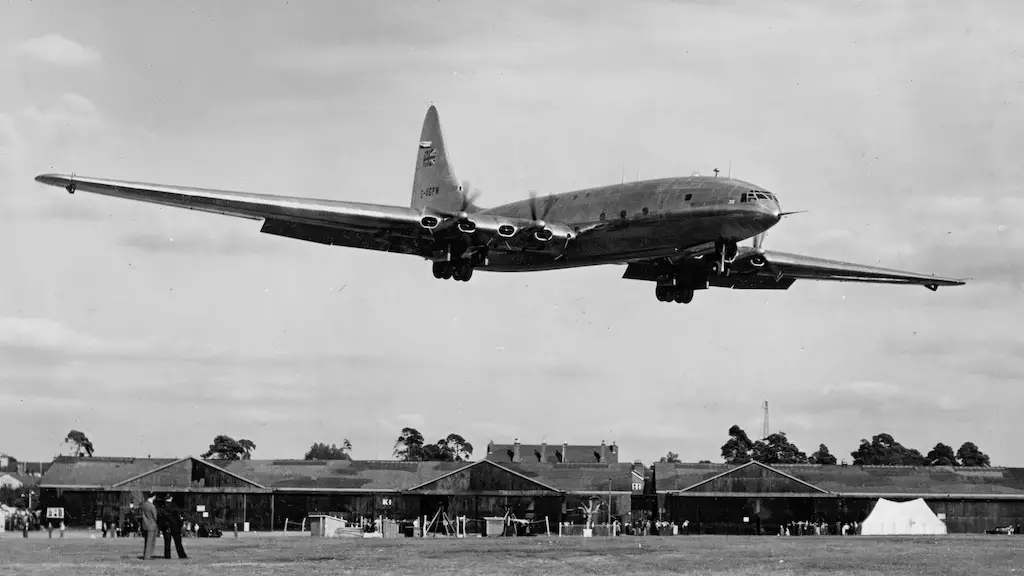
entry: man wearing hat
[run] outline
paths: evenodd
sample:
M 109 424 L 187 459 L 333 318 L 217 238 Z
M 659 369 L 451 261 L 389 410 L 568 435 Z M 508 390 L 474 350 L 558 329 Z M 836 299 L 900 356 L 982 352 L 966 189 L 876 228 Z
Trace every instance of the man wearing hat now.
M 173 537 L 178 559 L 188 558 L 182 543 L 182 528 L 184 519 L 181 510 L 174 501 L 173 495 L 167 494 L 164 499 L 164 503 L 161 511 L 163 520 L 162 524 L 164 544 L 164 558 L 171 559 L 171 540 Z
M 144 550 L 142 558 L 145 559 L 152 558 L 155 551 L 155 543 L 158 527 L 158 514 L 154 503 L 156 496 L 154 492 L 148 492 L 145 499 L 140 506 L 142 523 L 142 533 L 144 540 Z

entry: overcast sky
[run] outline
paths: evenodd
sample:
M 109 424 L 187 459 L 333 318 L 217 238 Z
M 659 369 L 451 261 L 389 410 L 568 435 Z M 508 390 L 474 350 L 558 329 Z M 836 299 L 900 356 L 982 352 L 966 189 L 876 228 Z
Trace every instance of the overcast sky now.
M 486 442 L 619 443 L 623 459 L 653 461 L 670 449 L 686 460 L 717 460 L 732 423 L 758 437 L 767 399 L 772 423 L 809 454 L 823 441 L 840 459 L 879 431 L 924 452 L 937 443 L 975 442 L 999 464 L 1024 466 L 1024 445 L 1019 442 L 1024 364 L 1024 195 L 1024 109 L 1020 2 L 841 2 L 616 2 L 174 2 L 4 2 L 0 13 L 0 267 L 0 450 L 23 459 L 50 459 L 71 427 L 87 432 L 99 455 L 168 457 L 202 453 L 218 433 L 252 439 L 256 458 L 300 458 L 311 443 L 352 441 L 354 458 L 387 457 L 402 426 L 416 426 L 430 441 L 458 431 L 484 453 Z M 259 234 L 260 223 L 43 187 L 31 178 L 48 171 L 258 192 L 408 205 L 420 126 L 429 103 L 437 104 L 457 175 L 482 190 L 481 205 L 621 180 L 686 175 L 718 168 L 777 193 L 785 210 L 810 210 L 781 222 L 767 237 L 767 248 L 975 280 L 966 286 L 933 292 L 917 287 L 798 282 L 787 292 L 704 291 L 688 306 L 659 303 L 650 283 L 622 280 L 615 266 L 526 274 L 476 274 L 470 283 L 436 281 L 427 262 L 411 257 L 312 244 Z

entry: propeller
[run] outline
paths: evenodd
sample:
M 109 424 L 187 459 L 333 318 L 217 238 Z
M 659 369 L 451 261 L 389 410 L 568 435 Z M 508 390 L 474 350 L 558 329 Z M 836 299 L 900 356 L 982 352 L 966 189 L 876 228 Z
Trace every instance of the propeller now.
M 553 235 L 552 231 L 548 229 L 547 224 L 544 219 L 548 214 L 554 203 L 553 195 L 549 194 L 546 199 L 547 203 L 541 214 L 538 214 L 537 197 L 536 191 L 532 190 L 529 192 L 530 200 L 530 208 L 531 222 L 528 228 L 537 230 L 534 234 L 535 238 L 541 241 L 546 241 L 551 239 Z
M 538 218 L 537 193 L 534 189 L 529 192 L 530 200 L 530 209 L 532 225 L 541 228 L 547 227 L 543 219 L 546 217 L 554 203 L 553 195 L 549 194 L 546 199 L 547 200 L 547 204 L 542 214 Z
M 473 189 L 469 181 L 465 179 L 460 186 L 459 189 L 462 194 L 463 200 L 460 210 L 460 215 L 466 213 L 464 212 L 474 204 L 476 199 L 480 196 L 481 192 L 479 189 Z
M 466 180 L 457 188 L 461 195 L 461 203 L 457 211 L 440 210 L 429 208 L 425 210 L 426 214 L 421 220 L 421 224 L 433 234 L 457 225 L 463 232 L 470 233 L 477 227 L 470 219 L 467 210 L 474 206 L 474 200 L 480 196 L 480 190 L 471 188 L 470 181 Z M 439 217 L 444 219 L 439 221 Z

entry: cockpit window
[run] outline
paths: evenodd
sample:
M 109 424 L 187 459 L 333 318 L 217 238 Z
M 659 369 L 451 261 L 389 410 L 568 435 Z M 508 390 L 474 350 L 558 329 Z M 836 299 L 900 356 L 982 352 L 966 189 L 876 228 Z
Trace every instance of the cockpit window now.
M 768 200 L 777 201 L 773 194 L 766 192 L 750 190 L 750 191 L 743 193 L 740 200 L 742 202 L 755 202 L 758 200 Z

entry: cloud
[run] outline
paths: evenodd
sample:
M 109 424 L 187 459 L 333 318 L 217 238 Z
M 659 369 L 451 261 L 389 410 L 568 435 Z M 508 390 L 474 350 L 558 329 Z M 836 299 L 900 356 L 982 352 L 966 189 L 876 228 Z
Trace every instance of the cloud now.
M 49 34 L 24 41 L 15 48 L 15 53 L 38 61 L 61 66 L 78 66 L 95 65 L 101 63 L 101 55 L 96 49 L 84 46 L 57 34 Z
M 16 111 L 0 113 L 0 179 L 0 199 L 6 211 L 20 211 L 27 207 L 31 211 L 38 208 L 38 200 L 30 194 L 22 194 L 36 173 L 51 169 L 55 166 L 71 166 L 82 165 L 82 159 L 104 153 L 111 144 L 104 118 L 89 99 L 77 93 L 64 93 L 49 105 L 31 105 Z
M 104 343 L 90 335 L 76 331 L 56 321 L 44 318 L 34 318 L 0 317 L 0 348 L 7 347 L 30 348 L 49 350 L 59 350 L 69 352 L 85 352 L 98 351 L 104 349 Z
M 1024 340 L 1013 334 L 990 333 L 984 336 L 937 339 L 893 339 L 887 347 L 891 352 L 910 358 L 917 362 L 925 362 L 943 367 L 952 373 L 965 374 L 981 377 L 981 383 L 975 387 L 992 387 L 994 393 L 1001 394 L 1015 393 L 1015 389 L 1005 390 L 1006 383 L 1016 383 L 1024 371 Z
M 120 245 L 148 253 L 227 255 L 235 256 L 265 254 L 269 251 L 282 249 L 283 245 L 275 238 L 267 239 L 254 230 L 251 235 L 231 234 L 225 235 L 192 233 L 176 234 L 172 237 L 166 235 L 149 232 L 140 232 L 123 235 L 118 241 Z

